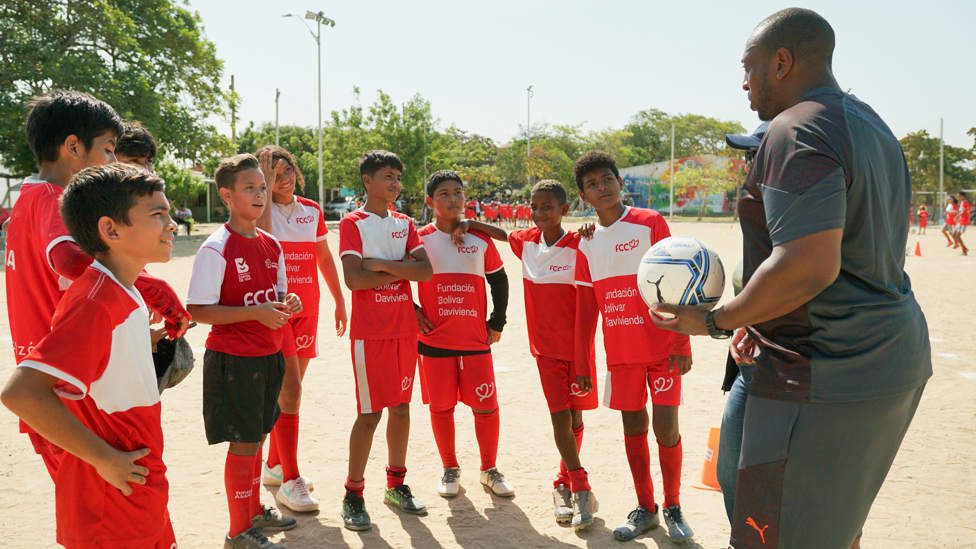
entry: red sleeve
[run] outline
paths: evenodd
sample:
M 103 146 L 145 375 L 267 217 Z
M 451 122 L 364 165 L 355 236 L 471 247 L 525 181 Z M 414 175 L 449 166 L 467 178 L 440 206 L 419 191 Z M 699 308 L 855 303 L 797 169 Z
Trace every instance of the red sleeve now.
M 592 365 L 595 360 L 595 347 L 594 340 L 599 317 L 598 306 L 593 287 L 584 285 L 577 287 L 576 296 L 576 315 L 574 340 L 575 344 L 574 352 L 576 365 Z M 587 371 L 585 366 L 576 366 L 577 371 Z
M 520 230 L 509 232 L 508 241 L 514 254 L 521 260 L 523 248 L 524 248 L 524 232 Z
M 577 284 L 577 287 L 584 286 L 592 288 L 593 285 L 590 272 L 588 266 L 588 262 L 584 252 L 582 250 L 578 249 L 576 256 L 575 276 L 575 280 Z
M 186 310 L 174 289 L 165 280 L 153 276 L 143 269 L 134 285 L 148 305 L 165 317 L 165 328 L 170 339 L 175 339 L 178 335 L 180 327 L 180 322 L 183 317 L 192 318 Z
M 407 238 L 407 252 L 411 254 L 418 249 L 423 248 L 423 243 L 416 229 L 412 220 L 409 220 L 409 228 Z
M 318 213 L 318 224 L 316 232 L 316 242 L 324 240 L 329 231 L 326 226 L 323 213 L 321 209 L 318 204 L 314 205 Z
M 55 243 L 48 253 L 48 258 L 53 269 L 57 274 L 73 281 L 82 275 L 88 267 L 93 262 L 93 258 L 82 251 L 75 241 L 70 239 L 66 239 Z
M 497 248 L 491 239 L 486 237 L 487 247 L 485 253 L 484 261 L 486 274 L 494 273 L 503 268 L 503 263 Z
M 362 258 L 362 239 L 357 225 L 352 219 L 345 217 L 340 223 L 339 233 L 340 239 L 340 257 L 347 254 L 352 254 Z
M 656 217 L 655 223 L 651 226 L 651 246 L 662 240 L 671 236 L 669 227 L 664 217 L 660 215 Z

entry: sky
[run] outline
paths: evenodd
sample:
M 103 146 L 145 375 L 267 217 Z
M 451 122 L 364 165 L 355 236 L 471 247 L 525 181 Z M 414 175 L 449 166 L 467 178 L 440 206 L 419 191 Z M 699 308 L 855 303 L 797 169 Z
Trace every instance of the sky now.
M 317 109 L 316 43 L 301 19 L 281 16 L 320 10 L 337 25 L 322 28 L 322 117 L 354 104 L 354 86 L 362 92 L 358 103 L 367 108 L 383 89 L 395 103 L 404 103 L 417 93 L 429 101 L 441 129 L 453 124 L 467 132 L 489 136 L 500 144 L 510 141 L 527 122 L 527 87 L 532 85 L 531 123 L 583 125 L 584 129 L 622 128 L 639 110 L 654 108 L 670 113 L 691 113 L 740 122 L 749 132 L 760 123 L 742 88 L 741 56 L 745 42 L 756 25 L 768 15 L 791 5 L 763 0 L 748 2 L 710 1 L 660 2 L 654 1 L 502 0 L 490 2 L 471 0 L 362 0 L 339 2 L 323 0 L 236 0 L 230 10 L 227 0 L 190 0 L 189 7 L 201 15 L 206 34 L 225 63 L 225 86 L 234 74 L 236 91 L 241 97 L 239 133 L 253 120 L 256 124 L 275 121 L 275 89 L 280 89 L 280 123 L 315 126 Z M 970 149 L 975 140 L 965 133 L 976 124 L 976 1 L 929 0 L 925 2 L 849 0 L 815 0 L 802 5 L 823 15 L 835 30 L 834 73 L 841 86 L 874 107 L 898 137 L 924 129 L 937 138 L 942 117 L 946 143 Z M 217 124 L 229 134 L 229 120 Z

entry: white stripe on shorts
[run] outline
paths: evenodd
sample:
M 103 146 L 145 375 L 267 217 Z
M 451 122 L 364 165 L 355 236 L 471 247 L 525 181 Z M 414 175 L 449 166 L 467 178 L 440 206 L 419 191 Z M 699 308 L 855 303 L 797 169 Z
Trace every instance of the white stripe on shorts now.
M 609 408 L 611 401 L 611 373 L 608 368 L 605 379 L 603 403 L 604 406 Z
M 360 408 L 360 414 L 366 414 L 372 413 L 368 379 L 367 378 L 365 359 L 365 349 L 364 340 L 354 340 L 355 375 L 358 388 Z

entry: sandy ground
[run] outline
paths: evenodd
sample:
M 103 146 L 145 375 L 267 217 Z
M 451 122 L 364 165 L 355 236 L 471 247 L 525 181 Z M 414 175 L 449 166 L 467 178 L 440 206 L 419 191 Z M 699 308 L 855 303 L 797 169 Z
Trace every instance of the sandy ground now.
M 618 547 L 610 533 L 636 505 L 618 414 L 605 408 L 586 413 L 582 458 L 601 506 L 593 529 L 578 534 L 553 522 L 550 491 L 558 460 L 536 367 L 528 349 L 519 262 L 506 246 L 499 246 L 511 281 L 510 321 L 494 351 L 501 416 L 499 465 L 518 490 L 514 499 L 496 498 L 479 485 L 477 447 L 470 415 L 459 405 L 457 436 L 463 488 L 457 499 L 444 500 L 435 493 L 440 467 L 426 410 L 415 393 L 407 481 L 429 507 L 429 515 L 420 517 L 403 514 L 382 503 L 386 457 L 383 422 L 377 432 L 366 474 L 367 505 L 374 523 L 373 530 L 359 534 L 343 529 L 339 513 L 355 399 L 349 344 L 336 338 L 330 322 L 320 323 L 322 356 L 312 362 L 305 380 L 299 455 L 302 474 L 314 481 L 321 512 L 300 515 L 298 528 L 272 537 L 286 547 L 462 547 L 467 549 L 505 547 Z M 912 249 L 921 241 L 922 257 L 909 257 L 906 262 L 918 298 L 928 318 L 935 370 L 912 426 L 864 528 L 864 548 L 976 547 L 976 347 L 971 330 L 976 314 L 971 308 L 976 260 L 945 248 L 943 235 L 931 230 L 927 236 L 908 238 Z M 210 447 L 205 440 L 201 409 L 201 377 L 199 367 L 183 384 L 163 394 L 163 424 L 171 490 L 169 507 L 181 548 L 220 548 L 229 523 L 222 477 L 226 446 Z M 727 352 L 723 343 L 705 338 L 693 339 L 694 369 L 685 377 L 681 424 L 685 451 L 682 502 L 685 515 L 697 534 L 692 543 L 672 544 L 662 526 L 637 539 L 631 547 L 727 547 L 730 532 L 720 493 L 691 488 L 701 472 L 709 426 L 719 425 L 725 399 L 720 387 Z M 55 548 L 54 488 L 39 458 L 32 453 L 27 437 L 17 433 L 16 418 L 0 407 L 0 539 L 5 547 Z M 741 258 L 741 233 L 737 225 L 675 223 L 672 233 L 698 236 L 717 248 L 729 272 Z M 149 267 L 185 296 L 194 254 L 204 236 L 181 237 L 171 263 Z M 14 365 L 6 315 L 0 315 L 0 380 L 6 380 Z M 188 335 L 200 365 L 207 328 L 201 325 Z M 334 307 L 328 292 L 323 292 L 322 317 L 329 320 Z M 660 473 L 652 451 L 656 494 L 662 499 Z M 263 489 L 263 502 L 273 503 L 273 490 Z M 328 238 L 334 252 L 338 248 L 337 232 Z

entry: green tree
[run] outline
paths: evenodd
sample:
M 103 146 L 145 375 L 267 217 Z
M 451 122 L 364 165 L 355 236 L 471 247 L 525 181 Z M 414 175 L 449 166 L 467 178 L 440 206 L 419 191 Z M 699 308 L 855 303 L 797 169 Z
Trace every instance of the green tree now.
M 940 150 L 938 138 L 930 137 L 925 129 L 910 134 L 899 140 L 911 175 L 913 191 L 937 192 L 939 187 L 939 164 Z M 965 188 L 971 188 L 976 181 L 976 175 L 966 161 L 973 160 L 973 151 L 944 144 L 944 189 L 949 192 Z
M 173 163 L 164 161 L 156 164 L 155 171 L 166 183 L 166 194 L 173 208 L 196 201 L 197 197 L 206 192 L 206 188 L 204 182 L 189 170 L 178 166 Z
M 109 2 L 94 0 L 25 0 L 0 3 L 0 157 L 13 172 L 30 173 L 36 168 L 23 131 L 25 101 L 54 87 L 88 92 L 112 105 L 122 117 L 141 120 L 154 134 L 164 153 L 174 158 L 195 162 L 230 151 L 229 139 L 219 134 L 209 118 L 223 115 L 231 97 L 219 85 L 223 64 L 217 57 L 215 45 L 206 39 L 199 15 L 188 10 L 183 0 L 116 0 Z
M 685 194 L 691 194 L 698 202 L 697 220 L 701 221 L 705 212 L 708 196 L 715 194 L 723 194 L 735 188 L 737 181 L 736 175 L 730 171 L 731 162 L 726 166 L 705 166 L 698 164 L 691 166 L 685 164 L 675 172 L 674 177 L 675 188 L 682 190 Z
M 399 156 L 404 165 L 402 180 L 404 191 L 409 194 L 422 194 L 427 175 L 424 169 L 424 160 L 432 151 L 430 133 L 437 123 L 432 117 L 430 103 L 418 94 L 409 101 L 398 108 L 387 94 L 380 90 L 378 99 L 368 110 L 367 122 L 380 139 L 382 147 L 395 153 Z
M 685 158 L 705 154 L 720 154 L 727 146 L 725 140 L 725 134 L 741 134 L 745 132 L 745 128 L 737 122 L 720 120 L 700 115 L 690 114 L 671 115 L 657 109 L 649 109 L 637 113 L 623 129 L 632 135 L 626 142 L 631 148 L 631 160 L 634 165 L 638 165 L 669 160 L 671 152 L 671 129 L 674 122 L 675 144 L 675 158 Z

